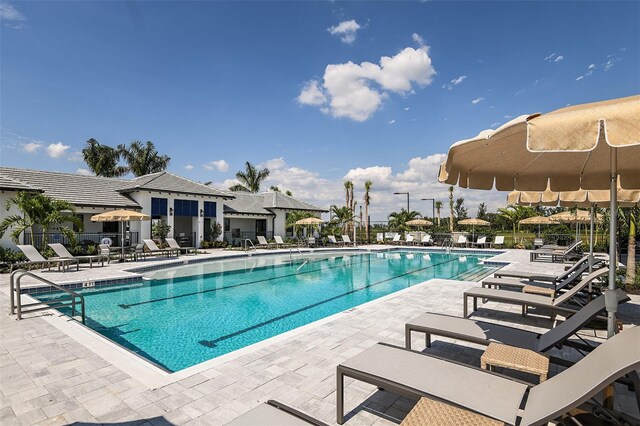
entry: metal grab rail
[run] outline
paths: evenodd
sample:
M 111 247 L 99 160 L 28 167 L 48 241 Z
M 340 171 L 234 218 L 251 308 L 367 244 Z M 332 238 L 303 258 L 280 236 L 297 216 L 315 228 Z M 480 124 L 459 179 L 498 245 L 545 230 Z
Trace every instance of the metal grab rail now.
M 251 240 L 249 239 L 245 239 L 244 242 L 244 251 L 249 251 L 249 246 L 250 244 L 254 251 L 256 251 L 257 250 L 255 246 Z
M 12 272 L 10 276 L 10 315 L 17 314 L 17 319 L 22 320 L 22 313 L 26 313 L 71 306 L 72 310 L 72 319 L 76 314 L 76 303 L 80 304 L 82 324 L 85 324 L 86 315 L 85 314 L 85 301 L 83 296 L 75 292 L 46 279 L 25 270 L 21 269 Z M 20 282 L 24 276 L 28 276 L 66 293 L 71 297 L 53 299 L 46 302 L 38 302 L 22 304 Z M 33 306 L 40 306 L 35 308 L 24 310 L 23 307 L 31 307 Z M 69 305 L 63 302 L 71 302 Z

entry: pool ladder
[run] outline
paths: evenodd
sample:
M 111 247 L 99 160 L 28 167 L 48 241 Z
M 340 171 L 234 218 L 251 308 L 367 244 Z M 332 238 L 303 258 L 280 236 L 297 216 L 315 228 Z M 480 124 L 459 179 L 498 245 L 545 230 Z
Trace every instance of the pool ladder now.
M 443 250 L 444 249 L 447 254 L 449 254 L 451 253 L 454 242 L 453 237 L 448 237 L 443 241 L 442 246 Z
M 255 251 L 257 250 L 255 246 L 251 240 L 249 239 L 245 239 L 244 242 L 244 251 L 248 252 L 250 249 L 250 245 L 254 252 Z
M 304 253 L 298 248 L 296 246 L 295 251 L 297 251 L 304 260 L 304 262 L 295 270 L 297 271 L 301 269 L 307 262 L 308 264 L 308 257 L 305 257 Z M 293 262 L 292 257 L 292 253 L 294 249 L 295 248 L 290 248 L 290 263 L 292 263 Z
M 76 315 L 77 305 L 80 305 L 80 311 L 82 324 L 85 324 L 85 302 L 83 296 L 75 292 L 30 272 L 23 269 L 19 269 L 12 272 L 10 276 L 10 315 L 17 314 L 17 319 L 21 321 L 23 313 L 35 312 L 44 310 L 71 307 L 73 319 Z M 26 276 L 30 277 L 68 294 L 68 296 L 49 300 L 45 302 L 37 302 L 22 304 L 21 279 Z

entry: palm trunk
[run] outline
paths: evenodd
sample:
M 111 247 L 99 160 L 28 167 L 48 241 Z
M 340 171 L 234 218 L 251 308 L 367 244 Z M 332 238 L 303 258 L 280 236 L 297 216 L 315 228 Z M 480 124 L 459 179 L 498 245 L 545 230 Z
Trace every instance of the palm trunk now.
M 636 238 L 637 228 L 636 215 L 634 209 L 630 209 L 629 222 L 629 231 L 628 252 L 627 257 L 626 280 L 626 284 L 630 286 L 635 283 L 636 271 L 636 263 L 635 258 L 636 244 L 635 240 Z
M 365 203 L 365 230 L 367 243 L 371 242 L 370 241 L 369 219 L 368 209 L 369 205 L 368 206 L 369 202 Z
M 450 232 L 453 232 L 454 230 L 454 220 L 453 201 L 453 192 L 450 192 L 450 197 L 449 195 L 450 201 L 449 200 L 450 207 L 450 211 L 449 224 Z

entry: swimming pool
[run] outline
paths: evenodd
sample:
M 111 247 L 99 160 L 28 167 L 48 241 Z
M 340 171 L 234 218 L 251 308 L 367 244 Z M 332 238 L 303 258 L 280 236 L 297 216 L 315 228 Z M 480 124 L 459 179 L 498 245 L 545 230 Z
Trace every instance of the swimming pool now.
M 177 371 L 230 352 L 433 278 L 460 278 L 487 271 L 480 262 L 483 256 L 395 250 L 382 253 L 354 252 L 330 252 L 311 255 L 278 255 L 245 257 L 241 259 L 216 261 L 178 267 L 146 273 L 147 279 L 139 283 L 78 290 L 85 298 L 88 327 L 168 371 Z M 54 292 L 33 295 L 43 301 L 57 296 Z

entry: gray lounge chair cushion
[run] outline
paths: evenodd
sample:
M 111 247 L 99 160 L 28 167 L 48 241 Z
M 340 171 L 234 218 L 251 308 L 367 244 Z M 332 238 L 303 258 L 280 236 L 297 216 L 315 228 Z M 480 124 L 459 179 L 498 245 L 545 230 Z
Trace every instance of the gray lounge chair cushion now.
M 341 368 L 348 369 L 407 386 L 415 390 L 416 394 L 434 396 L 482 414 L 511 424 L 515 423 L 521 401 L 527 389 L 526 385 L 477 369 L 395 347 L 377 344 L 341 364 Z
M 259 405 L 228 423 L 226 425 L 233 426 L 309 426 L 309 423 L 271 405 L 265 403 Z

